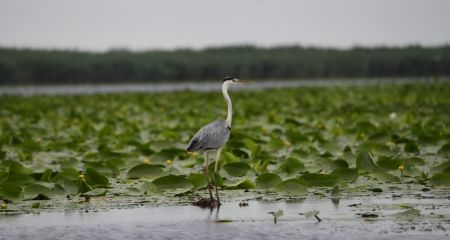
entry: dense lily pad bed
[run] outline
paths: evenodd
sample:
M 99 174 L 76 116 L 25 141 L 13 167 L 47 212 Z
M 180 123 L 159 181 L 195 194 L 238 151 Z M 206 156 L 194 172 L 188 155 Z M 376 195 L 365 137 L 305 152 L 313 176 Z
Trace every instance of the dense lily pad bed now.
M 396 198 L 413 193 L 415 198 L 446 199 L 450 183 L 450 84 L 445 83 L 416 84 L 323 88 L 319 87 L 231 92 L 235 111 L 231 138 L 221 156 L 219 185 L 225 202 L 254 200 L 263 201 L 286 201 L 298 199 L 349 199 L 380 195 Z M 197 129 L 209 122 L 226 116 L 225 104 L 220 93 L 177 92 L 173 93 L 83 95 L 77 96 L 38 96 L 32 97 L 0 96 L 0 192 L 1 214 L 6 215 L 35 212 L 89 211 L 94 204 L 96 211 L 145 206 L 172 205 L 188 205 L 206 194 L 206 179 L 202 172 L 203 155 L 186 153 L 185 146 Z

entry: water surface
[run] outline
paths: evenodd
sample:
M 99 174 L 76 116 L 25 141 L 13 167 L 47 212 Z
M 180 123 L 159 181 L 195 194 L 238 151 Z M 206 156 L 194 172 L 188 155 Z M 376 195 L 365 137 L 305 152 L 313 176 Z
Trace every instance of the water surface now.
M 248 207 L 240 207 L 238 202 L 226 202 L 219 211 L 200 208 L 188 205 L 182 206 L 158 206 L 127 209 L 116 209 L 97 211 L 93 208 L 88 211 L 60 212 L 33 214 L 6 215 L 0 216 L 0 239 L 111 239 L 250 239 L 444 239 L 448 238 L 450 207 L 450 199 L 420 199 L 408 198 L 398 199 L 361 197 L 344 200 L 338 202 L 327 199 L 280 201 L 250 201 Z M 409 216 L 403 216 L 399 214 L 405 211 L 399 204 L 406 204 L 421 211 L 419 215 Z M 318 222 L 315 218 L 308 218 L 298 214 L 307 212 L 312 210 L 319 210 L 322 222 Z M 267 212 L 283 209 L 284 215 L 274 225 L 273 217 Z M 366 218 L 360 217 L 360 213 L 374 213 L 378 217 Z
M 0 86 L 0 95 L 23 95 L 27 96 L 34 95 L 71 95 L 86 94 L 107 93 L 130 92 L 166 92 L 190 90 L 191 91 L 216 91 L 220 89 L 221 81 L 215 82 L 164 83 L 126 84 L 103 84 L 95 85 L 89 84 L 67 85 L 28 86 Z M 285 81 L 281 80 L 273 81 L 258 81 L 252 84 L 245 86 L 245 89 L 287 88 L 292 87 L 324 87 L 347 86 L 359 86 L 387 84 L 425 83 L 436 82 L 436 80 L 421 78 L 405 78 L 403 79 L 330 79 L 300 80 L 295 80 Z M 448 81 L 448 79 L 442 79 L 441 81 Z

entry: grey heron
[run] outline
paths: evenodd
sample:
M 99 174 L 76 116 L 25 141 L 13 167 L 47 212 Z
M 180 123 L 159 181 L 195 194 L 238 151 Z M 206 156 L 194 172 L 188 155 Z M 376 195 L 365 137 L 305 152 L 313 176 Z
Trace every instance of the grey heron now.
M 211 201 L 215 201 L 211 190 L 208 172 L 209 154 L 211 152 L 216 152 L 213 179 L 218 206 L 220 206 L 220 202 L 217 183 L 216 176 L 221 150 L 228 140 L 230 135 L 232 122 L 232 103 L 228 93 L 228 87 L 233 84 L 244 84 L 249 83 L 252 81 L 241 80 L 234 77 L 227 77 L 223 79 L 222 88 L 222 92 L 228 108 L 226 120 L 216 120 L 206 125 L 199 130 L 190 141 L 187 147 L 187 152 L 197 152 L 197 151 L 205 153 L 204 171 L 207 179 L 207 189 L 208 189 Z

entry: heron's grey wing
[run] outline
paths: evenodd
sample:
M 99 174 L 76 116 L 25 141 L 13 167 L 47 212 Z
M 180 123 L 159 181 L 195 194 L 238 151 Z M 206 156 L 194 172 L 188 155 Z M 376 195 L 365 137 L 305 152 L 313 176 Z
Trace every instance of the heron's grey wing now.
M 199 130 L 194 136 L 191 140 L 187 148 L 187 151 L 192 152 L 198 151 L 202 151 L 221 148 L 227 141 L 229 137 L 230 133 L 230 129 L 224 120 L 218 120 L 206 125 Z

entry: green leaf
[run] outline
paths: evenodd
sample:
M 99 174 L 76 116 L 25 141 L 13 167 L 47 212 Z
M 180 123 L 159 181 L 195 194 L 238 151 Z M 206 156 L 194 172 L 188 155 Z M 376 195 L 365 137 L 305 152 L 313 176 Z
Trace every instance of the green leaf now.
M 292 194 L 303 194 L 307 193 L 307 189 L 306 184 L 304 181 L 297 178 L 293 178 L 295 179 L 289 179 L 284 181 L 279 184 L 278 185 L 276 188 L 278 191 L 285 192 Z
M 60 163 L 61 170 L 62 169 L 69 168 L 73 168 L 75 169 L 81 166 L 81 162 L 74 158 L 71 158 L 67 160 Z
M 146 194 L 148 194 L 152 192 L 153 193 L 154 193 L 158 192 L 158 188 L 154 183 L 150 182 L 146 182 L 142 184 L 139 188 L 140 191 Z
M 291 158 L 287 158 L 283 164 L 278 168 L 278 172 L 282 172 L 287 174 L 288 176 L 298 174 L 300 171 L 301 170 L 305 168 L 303 163 L 299 160 L 295 158 L 289 157 Z
M 339 168 L 348 168 L 349 166 L 349 165 L 346 161 L 342 159 L 337 159 L 339 160 L 332 161 L 332 163 L 336 169 Z
M 65 194 L 69 194 L 74 195 L 78 193 L 79 191 L 77 182 L 72 180 L 67 179 L 63 179 L 61 182 L 62 185 L 64 189 L 65 193 Z
M 62 184 L 56 183 L 57 184 L 50 183 L 54 185 L 51 188 L 53 195 L 67 195 L 67 194 L 66 190 Z M 43 182 L 40 183 L 43 184 Z
M 419 152 L 419 147 L 417 143 L 411 141 L 407 143 L 406 144 L 404 147 L 404 151 L 410 153 L 419 153 L 420 151 Z
M 450 168 L 450 160 L 448 160 L 442 163 L 437 166 L 433 167 L 431 170 L 432 173 L 439 173 L 445 171 L 445 169 Z
M 368 175 L 382 182 L 400 182 L 400 179 L 397 177 L 393 175 L 387 173 L 381 172 L 374 172 L 376 173 L 371 173 Z
M 30 184 L 34 182 L 35 182 L 35 180 L 32 176 L 25 174 L 9 174 L 3 182 L 5 184 L 22 185 Z
M 335 175 L 341 178 L 343 181 L 348 182 L 352 182 L 356 180 L 359 176 L 358 170 L 357 169 L 345 168 L 340 168 L 331 172 L 332 175 Z
M 441 155 L 450 155 L 450 142 L 447 143 L 440 147 L 440 148 L 437 153 Z
M 432 176 L 429 181 L 430 184 L 435 185 L 450 186 L 450 173 L 444 172 L 442 173 L 438 173 Z
M 250 149 L 251 153 L 252 153 L 252 157 L 258 156 L 258 153 L 259 155 L 261 149 L 259 145 L 252 140 L 248 138 L 245 138 L 243 141 L 247 148 Z
M 22 187 L 19 186 L 14 184 L 1 184 L 0 187 L 0 197 L 7 199 L 11 201 L 17 202 L 22 200 L 24 196 L 23 190 Z
M 48 198 L 51 198 L 54 194 L 50 187 L 49 186 L 44 184 L 39 183 L 35 183 L 30 185 L 29 185 L 24 188 L 25 199 L 32 199 L 38 196 L 38 195 L 42 195 Z
M 335 186 L 339 181 L 339 177 L 335 175 L 330 174 L 310 173 L 309 174 L 305 174 L 300 177 L 299 179 L 305 181 L 310 186 Z
M 425 160 L 421 158 L 417 157 L 412 157 L 404 160 L 405 164 L 417 165 L 421 166 L 425 166 L 427 164 Z
M 282 181 L 281 176 L 280 178 L 277 174 L 271 173 L 264 173 L 262 174 L 256 178 L 255 182 L 256 184 L 256 188 L 264 189 L 268 189 L 273 188 L 280 184 Z
M 191 182 L 195 189 L 198 189 L 203 188 L 207 186 L 207 179 L 205 175 L 206 174 L 199 173 L 197 174 L 191 174 L 189 177 L 190 182 Z
M 55 178 L 58 179 L 63 179 L 74 180 L 72 181 L 78 180 L 80 176 L 79 171 L 74 168 L 65 168 L 58 173 Z
M 226 172 L 231 176 L 238 177 L 244 176 L 251 168 L 249 165 L 243 162 L 232 162 L 234 163 L 229 163 L 224 165 L 223 167 Z
M 90 168 L 88 168 L 87 170 L 86 168 L 85 177 L 86 183 L 90 185 L 95 188 L 100 187 L 107 187 L 109 184 L 108 178 L 105 176 L 99 173 L 94 169 Z
M 78 179 L 77 181 L 78 193 L 82 194 L 86 192 L 88 192 L 92 190 L 91 186 L 88 185 L 85 180 L 81 179 Z
M 40 144 L 31 140 L 27 140 L 27 141 L 21 143 L 20 145 L 20 149 L 25 151 L 28 152 L 37 152 L 42 150 L 42 147 L 39 145 Z
M 393 159 L 389 157 L 384 156 L 380 156 L 378 159 L 377 164 L 378 167 L 385 170 L 398 170 L 399 166 L 403 163 L 397 159 Z
M 129 178 L 156 178 L 165 175 L 165 172 L 161 169 L 165 166 L 162 165 L 144 164 L 140 164 L 136 166 L 135 166 L 128 171 L 127 176 Z
M 234 187 L 230 188 L 231 189 L 253 189 L 255 188 L 255 184 L 251 181 L 247 179 L 244 180 L 235 185 Z
M 224 150 L 221 154 L 222 159 L 227 163 L 238 162 L 240 162 L 240 159 L 231 152 L 225 151 Z
M 189 180 L 185 177 L 184 176 L 168 175 L 169 176 L 164 176 L 156 179 L 152 182 L 161 190 L 171 189 L 184 188 L 192 188 L 193 186 Z
M 377 171 L 377 167 L 374 163 L 371 156 L 370 152 L 369 152 L 366 150 L 361 150 L 356 157 L 356 167 L 360 170 L 364 170 L 370 172 L 372 172 Z
M 8 173 L 13 175 L 18 174 L 30 174 L 33 172 L 29 169 L 24 167 L 21 163 L 14 161 L 6 161 L 3 163 L 7 166 L 6 167 Z
M 83 192 L 82 196 L 88 196 L 93 197 L 98 196 L 102 196 L 106 195 L 107 190 L 104 188 L 96 188 L 92 190 L 84 193 Z
M 49 169 L 48 169 L 46 170 L 42 173 L 42 174 L 40 178 L 40 181 L 46 181 L 46 182 L 50 181 L 53 175 L 53 171 Z
M 151 159 L 153 163 L 165 163 L 167 159 L 168 160 L 173 160 L 177 157 L 181 159 L 184 159 L 187 154 L 185 149 L 171 148 L 166 148 L 168 149 L 163 149 L 157 153 L 151 156 Z

